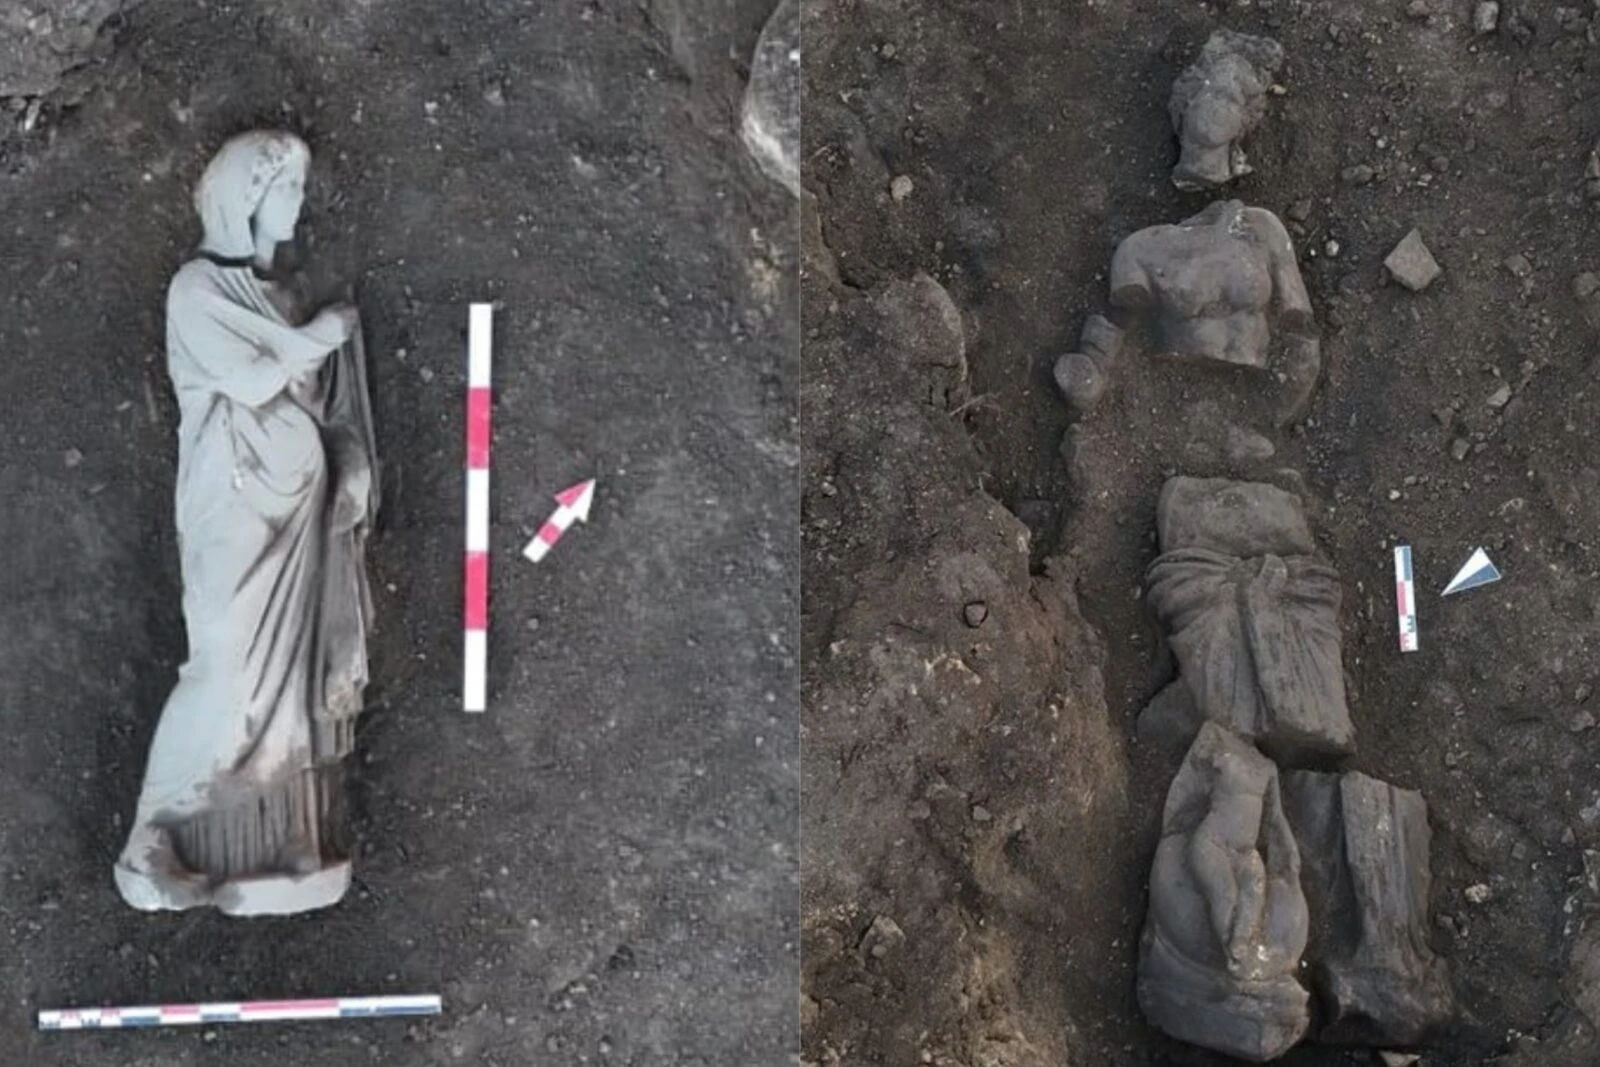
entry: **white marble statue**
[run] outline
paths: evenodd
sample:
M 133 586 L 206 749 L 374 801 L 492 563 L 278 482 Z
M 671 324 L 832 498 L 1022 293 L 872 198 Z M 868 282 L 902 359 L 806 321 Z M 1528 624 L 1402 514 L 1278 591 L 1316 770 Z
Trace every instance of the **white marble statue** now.
M 197 255 L 175 274 L 167 295 L 167 364 L 181 412 L 176 501 L 188 655 L 156 728 L 130 837 L 115 867 L 116 886 L 129 905 L 149 911 L 210 905 L 236 915 L 295 913 L 334 904 L 346 890 L 352 873 L 343 840 L 341 760 L 349 753 L 367 675 L 367 632 L 371 614 L 363 560 L 365 540 L 377 507 L 376 464 L 357 310 L 349 304 L 327 307 L 306 321 L 288 287 L 271 280 L 275 250 L 294 235 L 311 160 L 305 143 L 288 133 L 257 131 L 227 141 L 205 171 L 194 198 L 205 232 Z

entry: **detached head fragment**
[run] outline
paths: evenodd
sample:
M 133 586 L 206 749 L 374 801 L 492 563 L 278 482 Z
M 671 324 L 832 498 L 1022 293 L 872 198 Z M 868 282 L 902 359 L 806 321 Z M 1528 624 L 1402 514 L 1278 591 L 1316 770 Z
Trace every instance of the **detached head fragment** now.
M 1178 188 L 1191 191 L 1213 189 L 1249 172 L 1240 143 L 1265 116 L 1267 91 L 1284 60 L 1284 49 L 1274 40 L 1221 29 L 1210 36 L 1195 63 L 1175 80 L 1168 108 L 1174 129 L 1180 139 L 1180 157 L 1171 179 Z

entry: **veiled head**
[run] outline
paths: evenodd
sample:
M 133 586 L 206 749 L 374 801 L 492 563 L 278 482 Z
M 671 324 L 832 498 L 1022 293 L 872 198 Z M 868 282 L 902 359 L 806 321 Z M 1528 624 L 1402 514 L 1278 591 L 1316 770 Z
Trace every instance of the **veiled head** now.
M 303 188 L 310 161 L 309 147 L 296 135 L 279 131 L 253 131 L 236 136 L 225 143 L 208 165 L 195 192 L 195 205 L 204 227 L 203 250 L 227 258 L 248 258 L 257 250 L 257 233 L 276 242 L 291 238 L 303 198 Z

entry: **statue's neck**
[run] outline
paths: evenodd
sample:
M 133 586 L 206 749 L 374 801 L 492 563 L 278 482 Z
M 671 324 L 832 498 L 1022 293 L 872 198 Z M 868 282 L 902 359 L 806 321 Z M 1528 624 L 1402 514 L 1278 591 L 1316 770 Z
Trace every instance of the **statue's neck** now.
M 272 271 L 278 242 L 257 232 L 255 236 L 255 246 L 254 263 L 257 269 L 264 273 Z

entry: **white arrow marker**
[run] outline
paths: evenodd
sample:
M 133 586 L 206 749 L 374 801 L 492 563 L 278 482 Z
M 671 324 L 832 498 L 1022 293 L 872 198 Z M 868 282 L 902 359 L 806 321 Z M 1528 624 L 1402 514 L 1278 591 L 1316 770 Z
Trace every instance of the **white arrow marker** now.
M 1502 576 L 1498 569 L 1487 556 L 1483 548 L 1478 548 L 1472 554 L 1440 596 L 1446 596 L 1498 581 Z
M 596 481 L 591 479 L 573 486 L 557 495 L 556 499 L 559 505 L 524 550 L 524 555 L 532 562 L 540 562 L 549 552 L 574 522 L 586 522 L 592 502 Z

